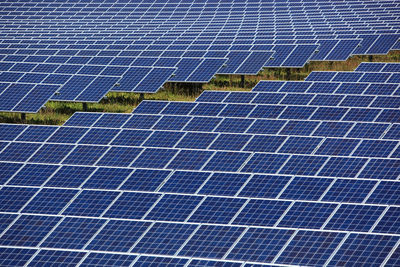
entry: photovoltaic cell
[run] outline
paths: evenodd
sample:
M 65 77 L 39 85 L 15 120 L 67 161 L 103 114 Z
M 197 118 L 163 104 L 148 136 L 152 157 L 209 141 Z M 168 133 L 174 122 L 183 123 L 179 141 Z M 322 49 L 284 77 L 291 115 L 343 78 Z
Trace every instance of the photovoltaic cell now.
M 259 200 L 250 200 L 249 202 L 238 215 L 233 222 L 233 224 L 242 225 L 272 226 L 277 222 L 282 215 L 283 215 L 290 205 L 289 201 L 260 200 Z
M 272 229 L 264 229 L 250 228 L 240 240 L 234 247 L 228 255 L 227 259 L 241 260 L 244 261 L 267 262 L 271 262 L 279 251 L 280 251 L 289 239 L 293 232 L 292 230 Z
M 299 231 L 289 243 L 285 248 L 282 253 L 277 259 L 277 263 L 299 265 L 310 265 L 314 264 L 317 265 L 324 264 L 329 257 L 335 250 L 339 245 L 345 235 L 344 233 L 326 232 L 303 231 Z
M 225 254 L 234 243 L 240 235 L 244 229 L 239 227 L 218 226 L 212 225 L 202 225 L 189 240 L 178 254 L 178 255 L 196 257 L 220 258 Z
M 129 221 L 112 220 L 105 225 L 105 226 L 85 248 L 92 250 L 105 251 L 109 251 L 128 252 L 138 239 L 144 233 L 151 223 L 147 222 Z
M 173 195 L 164 195 L 158 203 L 154 206 L 150 212 L 145 218 L 149 220 L 174 221 L 184 221 L 200 203 L 203 197 L 197 196 Z
M 344 264 L 342 263 L 359 265 L 368 264 L 374 264 L 378 265 L 382 263 L 388 255 L 390 249 L 381 249 L 384 248 L 391 248 L 398 241 L 398 237 L 394 236 L 377 235 L 355 234 L 350 234 L 343 244 L 329 263 L 331 265 Z
M 171 223 L 167 224 L 163 223 L 155 223 L 149 230 L 140 240 L 135 246 L 131 252 L 138 253 L 147 253 L 149 254 L 160 253 L 164 255 L 174 255 L 178 250 L 190 236 L 197 227 L 196 225 L 190 225 Z

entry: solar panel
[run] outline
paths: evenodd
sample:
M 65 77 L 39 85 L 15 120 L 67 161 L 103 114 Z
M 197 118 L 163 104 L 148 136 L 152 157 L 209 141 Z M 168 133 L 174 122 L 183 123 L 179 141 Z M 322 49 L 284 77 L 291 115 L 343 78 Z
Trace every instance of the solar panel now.
M 0 95 L 0 111 L 12 112 L 35 113 L 39 111 L 45 104 L 59 89 L 58 85 L 25 84 L 21 83 L 15 84 L 8 84 L 4 90 Z
M 130 114 L 76 113 L 62 126 L 0 125 L 0 266 L 33 265 L 150 266 L 169 265 L 173 266 L 372 265 L 398 265 L 400 185 L 399 181 L 399 84 L 398 66 L 387 62 L 381 69 L 362 64 L 356 72 L 312 72 L 305 82 L 281 81 L 260 81 L 252 92 L 205 92 L 194 102 L 144 101 Z M 236 74 L 256 74 L 263 66 L 280 67 L 301 67 L 310 60 L 344 60 L 353 54 L 380 54 L 396 48 L 399 36 L 397 30 L 398 6 L 393 1 L 335 2 L 221 2 L 111 3 L 2 2 L 0 50 L 0 99 L 4 94 L 4 110 L 36 112 L 48 99 L 76 101 L 99 101 L 109 90 L 139 92 L 156 92 L 166 81 L 207 82 L 217 73 Z M 8 91 L 11 83 L 21 90 Z
M 394 45 L 399 39 L 399 35 L 381 35 L 371 46 L 366 53 L 369 54 L 387 54 Z

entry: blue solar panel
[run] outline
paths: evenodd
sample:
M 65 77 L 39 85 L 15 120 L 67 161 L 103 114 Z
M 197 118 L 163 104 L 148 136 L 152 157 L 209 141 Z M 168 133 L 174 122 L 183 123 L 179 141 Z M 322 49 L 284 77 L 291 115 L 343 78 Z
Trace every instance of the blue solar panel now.
M 12 225 L 2 236 L 0 243 L 0 245 L 5 246 L 22 246 L 33 247 L 37 246 L 40 242 L 48 233 L 58 222 L 62 218 L 58 217 L 34 216 L 25 215 L 21 215 Z M 32 225 L 36 225 L 39 227 L 32 227 Z
M 0 248 L 0 253 L 1 257 L 0 264 L 4 266 L 22 266 L 26 264 L 36 252 L 38 250 L 32 249 L 11 248 Z
M 130 114 L 76 113 L 64 126 L 0 125 L 0 196 L 1 266 L 31 265 L 152 266 L 205 266 L 334 265 L 398 265 L 399 222 L 397 206 L 400 202 L 398 130 L 399 87 L 398 63 L 379 63 L 381 69 L 361 68 L 356 72 L 312 72 L 306 81 L 260 81 L 252 92 L 205 92 L 194 102 L 144 101 Z M 109 90 L 143 92 L 156 92 L 166 81 L 187 82 L 207 82 L 217 73 L 256 74 L 263 66 L 300 67 L 310 60 L 344 60 L 353 54 L 384 53 L 397 47 L 396 3 L 380 1 L 370 2 L 277 2 L 171 3 L 131 3 L 127 4 L 93 3 L 86 5 L 66 3 L 3 3 L 2 18 L 9 23 L 0 27 L 4 37 L 0 42 L 0 97 L 5 111 L 37 112 L 48 99 L 74 101 L 99 101 Z M 63 22 L 51 23 L 44 18 L 60 17 Z
M 233 73 L 237 74 L 241 74 L 254 75 L 261 71 L 263 67 L 266 64 L 273 54 L 273 52 L 261 52 L 253 51 L 246 59 L 242 61 L 240 67 Z
M 1 124 L 0 127 L 0 136 L 1 140 L 10 141 L 12 141 L 21 134 L 26 127 L 25 125 L 7 124 Z
M 131 174 L 132 170 L 128 169 L 108 168 L 98 168 L 82 186 L 83 188 L 94 189 L 117 189 L 124 180 Z
M 83 145 L 79 145 L 81 146 L 76 146 L 62 162 L 63 164 L 82 165 L 92 165 L 97 162 L 103 154 L 103 153 L 107 151 L 108 147 L 104 146 L 97 146 Z
M 310 154 L 316 149 L 320 142 L 321 142 L 322 138 L 307 137 L 289 137 L 279 150 L 279 153 L 284 153 L 305 154 Z
M 219 173 L 214 173 L 208 180 L 204 185 L 199 192 L 199 194 L 212 195 L 232 195 L 232 196 L 236 195 L 239 190 L 244 184 L 250 176 L 248 175 L 239 174 Z
M 141 122 L 140 121 L 141 126 L 143 123 L 143 126 L 137 128 L 145 128 L 147 129 L 152 128 L 158 130 L 182 130 L 182 129 L 188 122 L 191 118 L 190 117 L 172 116 L 164 116 L 160 118 L 155 116 L 152 117 Z M 150 127 L 155 123 L 152 121 L 159 121 L 153 126 L 155 127 Z
M 299 231 L 292 240 L 287 246 L 277 260 L 278 263 L 291 264 L 307 265 L 312 264 L 323 264 L 335 250 L 336 247 L 338 246 L 345 235 L 343 233 L 321 232 Z M 295 253 L 300 250 L 304 253 Z
M 375 235 L 357 234 L 351 234 L 345 241 L 330 262 L 333 265 L 345 263 L 356 265 L 370 264 L 379 265 L 383 262 L 390 252 L 388 248 L 392 248 L 394 244 L 398 241 L 398 237 L 394 236 Z
M 275 134 L 279 132 L 282 127 L 286 122 L 287 121 L 281 120 L 256 120 L 250 127 L 247 131 L 248 133 L 263 134 Z
M 47 141 L 49 142 L 60 143 L 75 143 L 79 140 L 80 140 L 83 135 L 88 131 L 88 128 L 72 127 L 59 127 L 55 132 Z
M 193 170 L 200 170 L 202 167 L 209 159 L 212 155 L 214 153 L 210 151 L 192 150 L 181 150 L 174 158 L 167 167 L 168 168 L 174 169 Z
M 146 191 L 155 191 L 163 182 L 169 175 L 171 173 L 168 171 L 158 170 L 154 170 L 136 169 L 132 175 L 130 175 L 128 179 L 124 179 L 124 183 L 119 187 L 123 190 Z
M 156 147 L 174 147 L 177 142 L 183 137 L 184 133 L 180 132 L 175 132 L 162 131 L 158 132 L 154 132 L 147 140 L 143 145 L 143 146 Z
M 160 196 L 159 194 L 139 193 L 130 192 L 126 192 L 119 196 L 118 198 L 105 213 L 105 216 L 113 218 L 140 219 L 145 215 L 148 210 Z
M 399 161 L 400 160 L 384 159 L 371 159 L 366 165 L 358 177 L 363 178 L 386 179 L 397 179 L 400 174 L 400 171 L 398 167 Z
M 178 115 L 187 115 L 191 112 L 190 111 L 197 105 L 194 103 L 176 102 L 171 102 L 160 112 L 161 114 Z
M 337 210 L 333 216 L 328 222 L 324 228 L 324 229 L 352 231 L 368 232 L 378 219 L 382 213 L 386 208 L 379 206 L 370 206 L 348 205 L 342 205 Z
M 164 195 L 160 201 L 153 207 L 149 214 L 147 214 L 145 218 L 149 220 L 174 221 L 184 221 L 200 203 L 202 201 L 202 197 L 196 196 L 172 195 Z
M 255 154 L 248 162 L 241 171 L 247 172 L 264 173 L 273 173 L 277 172 L 286 161 L 288 159 L 288 155 L 276 154 Z
M 253 91 L 257 91 L 272 92 L 276 92 L 286 83 L 283 81 L 260 81 L 253 89 Z
M 143 253 L 154 254 L 154 252 L 159 253 L 166 255 L 174 255 L 190 236 L 197 227 L 196 225 L 173 224 L 155 223 L 146 233 L 134 247 L 132 252 L 137 253 Z
M 86 214 L 90 214 L 95 217 L 101 216 L 106 209 L 113 201 L 119 194 L 118 192 L 111 192 L 93 191 L 85 190 L 80 193 L 68 206 L 63 212 L 64 215 L 82 216 Z
M 296 67 L 300 68 L 304 66 L 308 61 L 318 47 L 318 45 L 298 45 L 290 54 L 285 60 L 282 64 L 281 66 L 286 67 Z
M 330 185 L 333 181 L 330 179 L 312 178 L 300 177 L 295 177 L 280 195 L 280 198 L 286 199 L 307 200 L 318 200 L 322 196 L 325 191 Z
M 315 175 L 328 158 L 324 157 L 304 156 L 301 156 L 293 155 L 282 168 L 280 172 L 282 174 L 305 175 Z
M 0 160 L 3 161 L 8 161 L 25 162 L 41 145 L 37 143 L 12 143 L 6 147 L 0 154 Z
M 347 137 L 356 138 L 376 138 L 374 139 L 380 138 L 380 137 L 385 131 L 388 127 L 388 124 L 367 123 L 357 123 L 350 131 L 347 135 Z
M 137 85 L 135 89 L 131 90 L 131 91 L 135 92 L 154 93 L 158 91 L 162 86 L 164 83 L 168 81 L 171 76 L 175 72 L 175 68 L 153 68 L 149 74 Z M 118 87 L 117 91 L 123 91 L 122 87 Z
M 211 91 L 204 91 L 196 100 L 196 102 L 222 102 L 228 94 L 230 94 L 229 92 Z
M 399 208 L 397 207 L 390 207 L 386 212 L 374 229 L 374 232 L 383 233 L 389 233 L 398 234 L 399 232 L 399 222 L 398 218 L 399 214 Z
M 132 146 L 140 146 L 152 133 L 151 131 L 139 130 L 123 130 L 112 140 L 111 144 L 115 145 Z
M 79 249 L 83 248 L 86 243 L 91 239 L 102 226 L 106 221 L 101 219 L 79 218 L 75 218 L 67 217 L 61 222 L 43 242 L 43 246 L 51 248 L 62 248 Z
M 49 138 L 58 128 L 56 127 L 46 126 L 34 125 L 30 125 L 24 132 L 18 136 L 17 141 L 24 141 L 39 142 L 43 142 Z
M 64 208 L 74 197 L 78 192 L 77 190 L 47 188 L 46 188 L 40 191 L 28 204 L 24 209 L 23 208 L 24 213 L 31 213 L 52 214 L 56 215 L 61 212 Z
M 94 266 L 99 266 L 106 265 L 111 266 L 115 265 L 122 266 L 130 266 L 136 258 L 136 256 L 132 255 L 114 254 L 100 253 L 96 253 L 92 252 L 86 256 L 85 257 L 82 263 L 83 265 Z
M 279 251 L 281 250 L 289 239 L 293 232 L 292 230 L 274 229 L 264 229 L 250 228 L 230 252 L 227 257 L 227 259 L 241 260 L 244 261 L 267 262 L 271 262 Z
M 102 127 L 119 128 L 125 124 L 125 122 L 131 118 L 131 115 L 127 114 L 103 114 L 96 122 L 93 126 L 96 127 Z
M 362 158 L 349 158 L 331 157 L 324 166 L 319 173 L 319 175 L 323 176 L 336 177 L 355 177 L 360 170 L 364 165 L 367 160 L 368 159 Z
M 295 202 L 290 208 L 284 216 L 279 222 L 278 226 L 282 227 L 305 228 L 313 228 L 319 229 L 324 223 L 335 209 L 337 204 L 308 202 Z
M 384 68 L 385 64 L 386 63 L 376 63 L 362 62 L 356 69 L 355 71 L 368 72 L 379 72 Z
M 227 59 L 207 58 L 203 60 L 203 61 L 194 72 L 191 73 L 189 77 L 186 78 L 186 81 L 193 82 L 197 82 L 208 83 L 214 76 L 217 71 L 222 67 L 226 60 Z
M 168 149 L 156 149 L 150 148 L 145 150 L 144 150 L 137 159 L 133 162 L 132 166 L 138 168 L 163 168 L 173 157 L 176 153 L 177 152 L 176 150 Z
M 361 40 L 350 39 L 348 40 L 340 40 L 337 45 L 333 48 L 324 60 L 342 60 L 342 61 L 346 60 L 351 56 L 353 51 L 357 48 Z
M 59 187 L 74 188 L 78 188 L 96 168 L 91 167 L 71 166 L 62 166 L 45 184 L 48 187 Z
M 184 58 L 176 65 L 177 69 L 174 74 L 176 74 L 174 76 L 169 79 L 169 81 L 176 82 L 182 82 L 186 81 L 189 76 L 195 71 L 202 61 L 200 58 Z
M 62 264 L 66 261 L 70 264 L 77 264 L 85 257 L 86 253 L 82 252 L 65 251 L 49 250 L 42 250 L 28 263 L 34 266 L 46 265 L 51 264 Z
M 289 54 L 291 54 L 296 47 L 297 46 L 289 45 L 282 45 L 278 46 L 272 47 L 275 52 L 271 58 L 265 65 L 264 67 L 278 67 L 282 66 Z
M 90 113 L 84 113 L 76 112 L 63 124 L 66 126 L 91 126 L 100 118 L 102 114 Z
M 209 225 L 202 225 L 195 233 L 191 238 L 179 252 L 178 255 L 196 257 L 217 258 L 221 258 L 229 249 L 234 243 L 241 234 L 244 228 L 236 227 L 221 226 Z
M 359 143 L 360 141 L 356 139 L 346 139 L 328 138 L 320 145 L 318 149 L 315 153 L 321 155 L 326 155 L 345 156 L 349 156 L 355 148 Z
M 245 202 L 245 199 L 226 198 L 216 197 L 207 197 L 190 217 L 188 222 L 209 223 L 218 223 L 227 224 L 233 219 L 235 214 L 238 212 Z
M 218 72 L 220 74 L 232 74 L 236 73 L 236 71 L 249 56 L 251 52 L 245 51 L 231 51 L 227 56 L 228 59 L 225 64 Z M 262 65 L 258 70 L 263 66 L 265 65 Z
M 399 39 L 399 35 L 381 35 L 371 46 L 366 53 L 369 54 L 387 54 L 389 51 Z
M 55 144 L 44 144 L 29 160 L 29 162 L 40 163 L 60 163 L 71 151 L 74 147 L 73 145 Z
M 111 251 L 128 252 L 138 239 L 145 231 L 151 224 L 147 222 L 127 221 L 122 221 L 112 220 L 105 226 L 87 246 L 88 249 L 94 250 L 107 251 Z
M 142 267 L 149 266 L 166 266 L 171 265 L 179 267 L 184 267 L 188 261 L 188 259 L 182 258 L 171 258 L 163 257 L 145 256 L 141 256 L 139 259 L 134 262 L 134 266 L 138 266 Z
M 283 201 L 263 200 L 250 200 L 249 202 L 242 210 L 238 215 L 233 222 L 233 224 L 242 225 L 270 226 L 274 226 L 289 207 L 291 202 L 287 201 Z
M 340 41 L 338 40 L 319 40 L 318 43 L 321 44 L 318 48 L 318 50 L 312 55 L 311 60 L 316 61 L 324 60 L 332 50 L 333 49 L 337 46 Z

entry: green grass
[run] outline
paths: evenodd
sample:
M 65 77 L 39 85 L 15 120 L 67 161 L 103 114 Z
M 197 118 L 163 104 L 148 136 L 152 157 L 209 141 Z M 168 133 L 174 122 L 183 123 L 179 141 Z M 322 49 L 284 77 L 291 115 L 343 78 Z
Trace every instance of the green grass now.
M 362 62 L 400 62 L 400 51 L 392 51 L 388 55 L 370 56 L 355 56 L 344 62 L 312 62 L 308 64 L 303 68 L 293 69 L 270 68 L 263 70 L 258 76 L 246 76 L 245 88 L 240 88 L 240 76 L 234 75 L 219 75 L 209 83 L 203 85 L 203 90 L 249 91 L 261 80 L 303 80 L 312 71 L 352 71 Z M 59 125 L 63 124 L 71 115 L 77 111 L 83 111 L 83 103 L 59 102 L 50 101 L 46 105 L 38 114 L 27 114 L 25 122 L 21 121 L 20 113 L 12 113 L 0 112 L 0 122 L 5 123 L 23 123 L 36 124 Z M 130 113 L 139 104 L 139 94 L 131 93 L 121 93 L 111 92 L 99 103 L 88 103 L 87 107 L 89 112 L 101 112 Z M 197 88 L 193 88 L 191 84 L 182 84 L 178 86 L 171 84 L 166 84 L 164 89 L 154 94 L 145 94 L 145 100 L 152 100 L 187 101 L 194 101 L 202 91 Z

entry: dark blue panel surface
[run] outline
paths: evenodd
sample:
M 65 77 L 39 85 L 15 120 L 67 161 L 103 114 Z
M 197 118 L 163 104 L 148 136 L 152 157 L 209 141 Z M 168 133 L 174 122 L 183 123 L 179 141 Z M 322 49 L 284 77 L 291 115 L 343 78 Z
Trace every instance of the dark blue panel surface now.
M 271 262 L 279 251 L 280 251 L 289 239 L 293 232 L 292 230 L 274 229 L 262 229 L 250 228 L 240 240 L 234 247 L 228 255 L 227 258 L 228 259 L 247 261 L 264 262 Z
M 42 266 L 50 264 L 54 264 L 59 265 L 65 264 L 65 262 L 67 262 L 72 265 L 77 264 L 82 260 L 86 254 L 87 253 L 81 252 L 68 251 L 46 250 L 41 250 L 32 260 L 29 264 L 33 266 Z
M 382 213 L 386 209 L 381 206 L 371 206 L 349 205 L 341 205 L 339 208 L 328 222 L 324 229 L 339 230 L 351 231 L 368 232 L 371 228 L 376 222 Z
M 98 168 L 82 186 L 83 188 L 94 189 L 117 189 L 124 180 L 130 175 L 132 171 L 131 169 L 111 168 Z
M 213 171 L 229 171 L 234 172 L 239 170 L 239 169 L 246 160 L 250 155 L 250 153 L 232 152 L 225 152 L 217 151 L 212 157 L 209 161 L 204 167 L 204 170 Z
M 169 175 L 170 171 L 156 170 L 136 169 L 129 177 L 121 186 L 122 190 L 145 191 L 155 191 Z M 121 169 L 124 170 L 126 169 Z
M 30 213 L 51 214 L 55 215 L 60 213 L 78 192 L 77 190 L 62 189 L 44 188 L 29 202 L 27 206 L 24 207 L 23 212 L 26 213 Z
M 279 222 L 278 226 L 286 227 L 319 229 L 329 217 L 334 210 L 336 206 L 336 204 L 304 202 L 296 202 L 289 210 L 285 215 L 281 221 Z
M 81 249 L 96 233 L 106 221 L 101 219 L 77 218 L 71 218 L 69 217 L 64 219 L 44 241 L 43 246 L 46 247 L 56 248 L 75 249 Z
M 214 173 L 207 181 L 202 187 L 198 194 L 213 195 L 228 195 L 235 196 L 238 191 L 244 184 L 250 176 L 245 174 L 223 173 Z
M 181 150 L 178 154 L 171 162 L 167 167 L 168 168 L 176 169 L 193 170 L 200 170 L 202 167 L 209 159 L 213 154 L 211 151 Z
M 283 215 L 290 205 L 290 201 L 284 201 L 262 200 L 250 200 L 248 204 L 241 211 L 232 223 L 239 225 L 246 225 L 269 226 L 274 226 L 281 216 Z
M 198 231 L 192 236 L 188 243 L 186 243 L 182 250 L 178 254 L 184 256 L 199 257 L 221 258 L 229 249 L 234 243 L 240 235 L 244 229 L 239 227 L 218 226 L 212 225 L 202 225 Z
M 0 244 L 4 246 L 22 246 L 33 247 L 39 244 L 39 243 L 57 223 L 61 219 L 60 217 L 56 217 L 34 216 L 22 215 L 17 221 L 13 223 L 11 227 L 5 232 L 0 241 Z M 33 224 L 37 227 L 32 227 Z
M 103 213 L 119 194 L 119 192 L 101 191 L 96 191 L 84 190 L 73 200 L 63 212 L 64 215 L 84 216 L 89 214 L 90 216 L 97 217 L 101 216 Z
M 168 224 L 162 223 L 155 223 L 150 229 L 141 239 L 139 243 L 136 244 L 132 251 L 132 252 L 137 253 L 160 254 L 167 255 L 174 255 L 190 236 L 197 227 L 196 225 L 189 225 L 172 223 Z
M 311 265 L 323 265 L 339 245 L 345 235 L 344 233 L 324 232 L 303 231 L 299 231 L 283 251 L 281 255 L 277 258 L 277 263 L 298 265 L 302 265 L 306 266 Z
M 113 220 L 106 224 L 106 225 L 96 236 L 88 245 L 87 248 L 91 250 L 110 251 L 127 252 L 134 245 L 137 240 L 145 231 L 150 225 L 150 222 L 127 221 Z
M 206 172 L 195 172 L 179 171 L 175 171 L 173 174 L 160 189 L 161 192 L 185 193 L 191 194 L 195 193 L 210 175 L 210 173 Z
M 166 221 L 184 221 L 193 211 L 200 203 L 203 197 L 197 196 L 175 195 L 164 195 L 161 200 L 157 202 L 157 203 L 152 209 L 149 214 L 146 215 L 145 219 L 151 220 Z
M 230 198 L 214 197 L 207 197 L 202 203 L 190 217 L 188 222 L 209 223 L 218 223 L 227 224 L 233 219 L 235 214 L 237 213 L 246 201 L 245 199 Z
M 140 219 L 145 215 L 149 208 L 153 206 L 155 202 L 160 196 L 159 194 L 137 193 L 130 192 L 126 192 L 119 196 L 118 198 L 105 213 L 105 217 L 116 218 Z
M 343 264 L 354 265 L 378 265 L 382 264 L 385 259 L 389 254 L 390 250 L 398 240 L 400 238 L 396 236 L 374 235 L 358 234 L 350 234 L 350 235 L 343 244 L 332 259 L 329 264 L 331 266 Z

